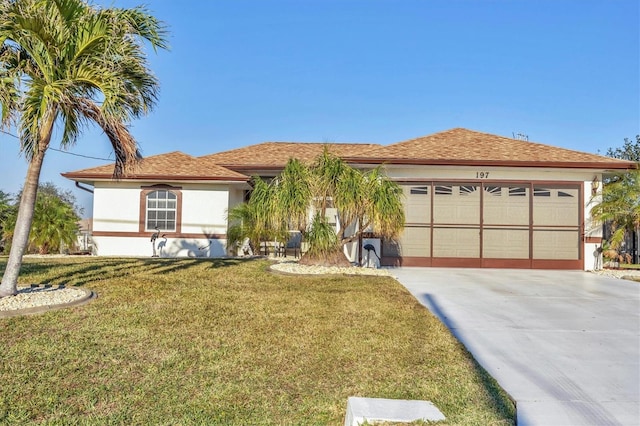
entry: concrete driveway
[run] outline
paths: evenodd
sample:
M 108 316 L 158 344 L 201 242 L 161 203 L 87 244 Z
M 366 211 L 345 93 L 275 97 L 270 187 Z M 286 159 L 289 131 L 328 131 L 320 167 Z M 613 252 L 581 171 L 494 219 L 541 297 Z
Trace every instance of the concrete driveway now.
M 396 268 L 391 273 L 424 305 L 444 322 L 480 363 L 517 402 L 518 425 L 640 425 L 640 283 L 604 277 L 582 271 L 563 271 L 421 268 Z

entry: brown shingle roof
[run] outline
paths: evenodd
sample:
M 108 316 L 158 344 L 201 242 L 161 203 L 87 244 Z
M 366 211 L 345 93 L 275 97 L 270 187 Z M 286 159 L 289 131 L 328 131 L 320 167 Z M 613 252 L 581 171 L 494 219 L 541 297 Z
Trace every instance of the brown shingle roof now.
M 237 170 L 282 169 L 290 158 L 296 158 L 310 164 L 327 146 L 330 152 L 355 163 L 381 164 L 455 165 L 583 168 L 610 169 L 627 169 L 635 167 L 636 163 L 532 142 L 518 140 L 461 128 L 446 131 L 385 146 L 374 144 L 306 143 L 294 142 L 267 142 L 200 157 L 193 157 L 181 152 L 175 152 L 148 157 L 143 160 L 139 170 L 125 179 L 165 180 L 170 179 L 208 181 L 222 180 L 233 181 L 248 181 L 248 176 Z M 111 164 L 62 174 L 68 178 L 75 180 L 92 180 L 111 179 L 115 165 Z
M 622 169 L 633 167 L 632 162 L 552 146 L 533 142 L 518 140 L 456 127 L 450 130 L 385 146 L 372 151 L 366 156 L 374 163 L 384 162 L 399 164 L 431 164 L 504 165 L 542 167 L 575 167 L 618 168 Z M 354 158 L 358 162 L 363 162 L 361 158 Z
M 365 156 L 371 151 L 382 146 L 377 144 L 337 143 L 311 143 L 289 142 L 266 142 L 246 147 L 200 157 L 208 159 L 220 165 L 236 169 L 262 169 L 283 168 L 291 157 L 304 162 L 312 162 L 322 153 L 325 146 L 328 148 L 329 152 L 340 157 L 355 158 Z
M 216 164 L 209 159 L 193 157 L 181 152 L 176 151 L 170 153 L 157 155 L 144 158 L 136 171 L 122 179 L 173 179 L 207 181 L 213 180 L 248 181 L 247 176 Z M 61 174 L 65 177 L 76 180 L 81 179 L 111 179 L 114 169 L 114 164 L 105 165 Z

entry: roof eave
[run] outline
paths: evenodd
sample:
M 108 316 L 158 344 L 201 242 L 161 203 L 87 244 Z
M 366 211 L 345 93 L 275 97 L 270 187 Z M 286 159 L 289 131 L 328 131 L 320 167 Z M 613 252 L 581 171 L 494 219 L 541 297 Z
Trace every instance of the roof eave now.
M 365 164 L 385 164 L 408 165 L 424 165 L 463 166 L 485 166 L 508 167 L 558 168 L 586 169 L 629 170 L 638 168 L 637 164 L 632 162 L 575 162 L 553 161 L 524 161 L 502 160 L 466 160 L 444 159 L 419 159 L 397 158 L 344 158 L 344 160 L 350 163 Z
M 247 182 L 251 178 L 248 176 L 237 177 L 213 176 L 171 175 L 140 175 L 115 179 L 111 175 L 97 174 L 83 174 L 61 173 L 62 176 L 73 181 L 115 181 L 121 182 L 132 181 L 143 181 L 152 180 L 165 181 L 172 180 L 202 182 L 214 181 L 217 182 Z

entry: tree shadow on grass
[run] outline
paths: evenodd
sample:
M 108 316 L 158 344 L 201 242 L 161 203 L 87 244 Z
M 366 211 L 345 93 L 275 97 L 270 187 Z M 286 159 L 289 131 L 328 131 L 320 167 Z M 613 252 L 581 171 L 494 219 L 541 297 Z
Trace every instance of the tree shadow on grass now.
M 178 259 L 170 258 L 91 258 L 71 258 L 67 261 L 63 258 L 48 259 L 44 258 L 36 259 L 27 259 L 22 265 L 19 278 L 23 286 L 25 281 L 35 284 L 49 284 L 81 287 L 91 283 L 109 279 L 114 279 L 141 274 L 166 274 L 186 270 L 204 263 L 209 264 L 212 269 L 226 268 L 254 260 L 254 258 L 182 258 Z M 4 273 L 7 261 L 4 257 L 0 262 L 0 274 Z M 51 273 L 56 269 L 61 269 L 60 273 Z

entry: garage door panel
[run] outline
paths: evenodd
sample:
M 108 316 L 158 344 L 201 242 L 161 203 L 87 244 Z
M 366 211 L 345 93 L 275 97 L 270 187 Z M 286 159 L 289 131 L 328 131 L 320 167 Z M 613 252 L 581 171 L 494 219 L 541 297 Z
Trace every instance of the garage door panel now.
M 431 207 L 430 186 L 424 185 L 403 186 L 403 192 L 405 196 L 405 200 L 404 204 L 405 210 L 405 222 L 408 224 L 426 224 L 431 222 Z
M 577 188 L 563 188 L 543 186 L 535 186 L 533 196 L 533 222 L 534 226 L 576 226 L 579 222 L 579 192 Z
M 580 236 L 579 231 L 572 229 L 562 230 L 555 229 L 551 230 L 534 230 L 533 235 L 533 259 L 575 260 L 579 259 Z
M 480 224 L 480 186 L 477 184 L 464 184 L 434 184 L 434 214 L 434 224 Z
M 529 188 L 523 186 L 513 185 L 488 185 L 484 187 L 484 193 L 483 222 L 487 225 L 529 225 Z
M 402 256 L 417 257 L 430 257 L 430 228 L 424 227 L 409 227 L 405 227 L 405 228 L 400 238 L 401 250 Z
M 509 259 L 529 259 L 529 229 L 524 229 L 507 228 L 509 229 L 483 229 L 483 258 Z
M 480 253 L 479 246 L 480 240 L 479 236 L 481 231 L 477 228 L 444 227 L 446 228 L 434 228 L 433 233 L 433 257 L 440 257 L 465 258 L 479 257 Z

